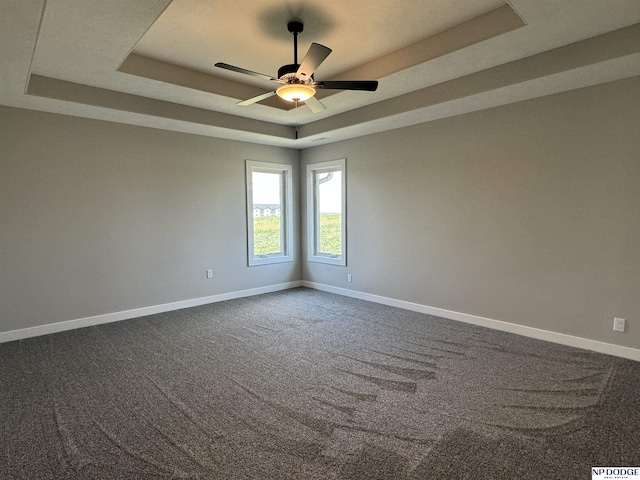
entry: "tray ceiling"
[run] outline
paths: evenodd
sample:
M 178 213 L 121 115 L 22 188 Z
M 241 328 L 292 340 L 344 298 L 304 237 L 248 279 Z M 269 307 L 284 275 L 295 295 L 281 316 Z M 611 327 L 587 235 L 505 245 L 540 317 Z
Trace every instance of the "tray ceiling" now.
M 247 0 L 240 2 L 228 0 L 110 0 L 0 0 L 0 104 L 293 148 L 303 148 L 437 119 L 640 74 L 640 0 L 562 0 L 513 0 L 506 4 L 501 0 L 357 0 L 346 2 Z M 303 104 L 296 110 L 277 97 L 248 107 L 236 106 L 238 101 L 275 89 L 273 83 L 213 67 L 219 61 L 275 76 L 278 67 L 293 62 L 293 40 L 285 25 L 291 20 L 303 21 L 305 29 L 299 38 L 299 60 L 313 41 L 327 45 L 334 50 L 316 72 L 316 79 L 378 79 L 378 92 L 319 92 L 327 110 L 315 115 Z

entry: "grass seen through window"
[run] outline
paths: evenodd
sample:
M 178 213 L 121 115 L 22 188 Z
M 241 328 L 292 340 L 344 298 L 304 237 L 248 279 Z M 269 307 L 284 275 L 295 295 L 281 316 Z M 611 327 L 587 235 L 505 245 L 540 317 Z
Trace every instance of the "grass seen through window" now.
M 274 216 L 268 217 L 254 217 L 254 253 L 257 255 L 264 255 L 272 253 L 276 253 L 280 251 L 280 217 Z M 321 251 L 325 253 L 342 254 L 341 237 L 341 225 L 340 214 L 321 214 L 320 237 L 320 243 Z
M 319 248 L 321 253 L 334 254 L 342 254 L 342 247 L 341 243 L 342 239 L 341 230 L 341 214 L 337 213 L 328 213 L 326 214 L 320 213 L 320 226 L 319 230 L 320 234 Z
M 263 255 L 275 253 L 279 253 L 281 250 L 281 244 L 280 240 L 281 236 L 281 220 L 279 216 L 269 216 L 265 217 L 254 217 L 254 255 Z

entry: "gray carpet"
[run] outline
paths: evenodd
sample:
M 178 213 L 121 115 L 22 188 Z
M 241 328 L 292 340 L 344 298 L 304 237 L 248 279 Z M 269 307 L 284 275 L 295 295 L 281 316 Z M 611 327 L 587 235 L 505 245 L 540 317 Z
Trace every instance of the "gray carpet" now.
M 371 480 L 492 479 L 591 479 L 590 466 L 640 466 L 640 363 L 628 361 L 317 291 L 297 289 L 19 341 L 0 345 L 0 478 L 5 479 L 364 479 Z

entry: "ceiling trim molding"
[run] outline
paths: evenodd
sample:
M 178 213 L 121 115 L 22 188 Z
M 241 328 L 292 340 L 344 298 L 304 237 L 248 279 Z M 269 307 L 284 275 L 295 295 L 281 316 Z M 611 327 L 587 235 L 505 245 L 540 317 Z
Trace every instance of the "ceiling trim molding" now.
M 37 75 L 31 75 L 27 95 L 105 108 L 121 112 L 125 124 L 127 114 L 144 115 L 194 125 L 203 133 L 250 140 L 252 135 L 259 135 L 263 142 L 296 148 L 308 148 L 318 137 L 331 143 L 347 137 L 360 136 L 452 116 L 541 96 L 538 86 L 544 83 L 546 91 L 557 93 L 622 78 L 619 73 L 612 77 L 606 75 L 607 66 L 624 64 L 624 68 L 615 70 L 627 77 L 640 74 L 640 23 L 628 27 L 495 67 L 366 106 L 298 127 L 298 140 L 295 139 L 295 127 L 238 116 L 74 83 Z M 397 121 L 381 124 L 388 117 L 395 117 Z M 443 105 L 456 106 L 442 113 Z M 519 85 L 529 85 L 529 94 L 523 89 Z M 501 100 L 496 98 L 495 92 L 499 92 Z
M 171 84 L 221 96 L 235 98 L 250 98 L 264 93 L 264 89 L 196 70 L 133 53 L 131 53 L 120 66 L 117 71 L 123 73 Z
M 325 135 L 329 132 L 421 109 L 463 98 L 570 71 L 623 57 L 640 54 L 640 23 L 622 29 L 518 60 L 402 95 L 299 127 L 299 138 L 321 135 Z M 640 74 L 640 64 L 637 69 Z
M 228 114 L 135 95 L 74 83 L 33 74 L 30 78 L 27 94 L 34 96 L 47 98 L 111 109 L 126 113 L 142 114 L 228 130 L 264 135 L 281 139 L 295 139 L 295 131 L 294 127 L 236 116 Z
M 377 29 L 364 29 L 370 36 L 359 40 L 377 46 L 364 56 L 341 55 L 340 41 L 347 52 L 359 52 L 351 37 L 336 29 L 336 69 L 326 64 L 326 78 L 378 78 L 381 84 L 375 94 L 352 92 L 318 92 L 328 109 L 315 115 L 303 107 L 293 112 L 283 103 L 236 107 L 235 102 L 266 92 L 273 82 L 235 81 L 236 74 L 219 72 L 213 65 L 215 58 L 239 45 L 206 42 L 193 46 L 195 56 L 184 55 L 184 62 L 193 61 L 203 70 L 188 69 L 178 56 L 162 56 L 163 50 L 148 50 L 159 55 L 151 59 L 133 47 L 161 17 L 170 0 L 142 0 L 132 3 L 125 0 L 104 3 L 97 0 L 31 1 L 1 0 L 4 15 L 0 15 L 0 62 L 0 102 L 4 105 L 261 144 L 300 149 L 399 128 L 627 78 L 640 78 L 640 26 L 637 0 L 623 0 L 615 10 L 602 3 L 585 4 L 580 0 L 564 0 L 561 5 L 553 0 L 507 0 L 481 0 L 486 6 L 462 18 L 476 0 L 456 0 L 458 6 L 439 0 L 433 12 L 417 0 L 414 8 L 394 6 L 395 23 L 386 27 L 384 16 L 372 13 L 368 27 L 382 21 L 380 37 L 400 35 L 405 15 L 419 11 L 426 21 L 433 17 L 432 28 L 420 30 L 413 16 L 411 20 L 416 33 L 407 44 L 378 42 Z M 241 58 L 280 63 L 279 51 L 263 32 L 223 31 L 225 38 L 266 41 L 267 51 L 254 50 Z M 184 14 L 179 27 L 209 28 L 186 2 L 170 2 Z M 235 13 L 244 9 L 236 6 L 230 9 L 230 17 L 220 18 L 218 24 L 230 29 L 237 27 Z M 172 41 L 171 25 L 164 25 L 168 36 L 153 41 L 165 46 Z M 185 45 L 197 37 L 196 32 L 184 31 Z M 254 7 L 267 4 L 269 0 L 255 0 Z M 198 0 L 200 6 L 210 6 L 207 0 Z M 322 0 L 308 0 L 320 6 Z M 523 14 L 521 19 L 511 3 Z

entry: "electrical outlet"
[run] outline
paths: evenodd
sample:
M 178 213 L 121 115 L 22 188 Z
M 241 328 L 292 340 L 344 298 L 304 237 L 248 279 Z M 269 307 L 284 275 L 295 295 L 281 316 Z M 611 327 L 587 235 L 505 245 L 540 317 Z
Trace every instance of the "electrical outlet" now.
M 206 278 L 208 279 L 212 279 L 213 277 L 213 271 L 212 269 L 208 269 L 206 273 Z
M 625 330 L 625 319 L 619 318 L 614 318 L 613 329 L 615 331 L 624 332 Z
M 347 274 L 347 282 L 351 283 L 352 281 L 352 274 Z

